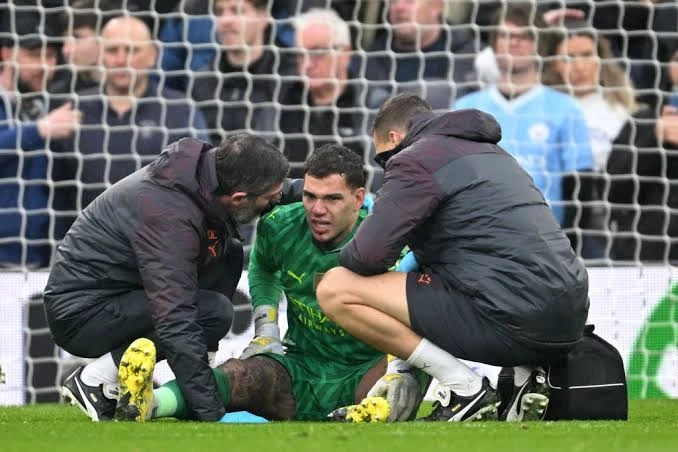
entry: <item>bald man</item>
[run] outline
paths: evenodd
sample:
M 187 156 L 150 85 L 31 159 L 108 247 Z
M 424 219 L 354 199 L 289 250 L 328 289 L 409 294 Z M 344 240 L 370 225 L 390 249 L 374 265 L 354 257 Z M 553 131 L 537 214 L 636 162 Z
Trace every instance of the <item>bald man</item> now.
M 148 71 L 155 66 L 158 55 L 157 49 L 151 39 L 150 31 L 145 23 L 136 17 L 120 17 L 109 21 L 102 30 L 101 36 L 103 44 L 102 62 L 105 69 L 105 94 L 110 97 L 113 109 L 121 115 L 132 109 L 134 97 L 142 97 L 149 84 Z
M 367 121 L 365 112 L 361 109 L 364 83 L 350 73 L 349 68 L 352 49 L 349 25 L 333 10 L 314 8 L 294 18 L 295 46 L 298 51 L 296 62 L 298 77 L 283 85 L 280 101 L 284 106 L 284 114 L 280 116 L 280 129 L 283 133 L 283 151 L 293 164 L 292 177 L 303 177 L 301 165 L 313 150 L 324 144 L 339 143 L 356 152 L 366 162 L 369 149 L 368 139 L 364 125 Z
M 159 87 L 149 76 L 157 61 L 158 52 L 148 27 L 143 21 L 135 17 L 121 16 L 110 20 L 103 28 L 101 34 L 104 73 L 103 94 L 97 87 L 78 92 L 83 127 L 79 134 L 58 144 L 73 156 L 82 155 L 84 159 L 73 159 L 71 166 L 74 178 L 78 177 L 82 185 L 73 189 L 71 200 L 71 210 L 75 212 L 82 210 L 109 186 L 150 162 L 170 143 L 187 136 L 204 138 L 205 122 L 204 117 L 186 101 L 183 93 Z

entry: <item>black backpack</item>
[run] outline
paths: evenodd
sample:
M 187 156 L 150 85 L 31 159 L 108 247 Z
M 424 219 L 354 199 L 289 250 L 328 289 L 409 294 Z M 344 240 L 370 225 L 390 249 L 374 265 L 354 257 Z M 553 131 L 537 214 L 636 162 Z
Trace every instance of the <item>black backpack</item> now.
M 545 420 L 626 420 L 628 416 L 628 401 L 626 377 L 621 356 L 615 347 L 594 333 L 594 325 L 586 325 L 583 336 L 562 360 L 551 362 L 547 367 L 547 379 L 550 390 L 550 399 Z M 513 392 L 513 368 L 503 368 L 500 374 L 498 388 L 505 406 Z

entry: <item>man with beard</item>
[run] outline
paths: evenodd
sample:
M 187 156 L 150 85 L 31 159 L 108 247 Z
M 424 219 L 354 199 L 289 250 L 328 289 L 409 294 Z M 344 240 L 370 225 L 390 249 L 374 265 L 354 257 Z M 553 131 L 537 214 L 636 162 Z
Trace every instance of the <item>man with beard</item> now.
M 322 421 L 336 408 L 361 402 L 372 386 L 371 395 L 388 394 L 391 408 L 389 420 L 405 420 L 414 416 L 428 383 L 426 375 L 409 369 L 402 360 L 389 360 L 388 369 L 385 354 L 357 340 L 328 319 L 320 309 L 315 296 L 315 284 L 324 272 L 338 265 L 339 253 L 352 238 L 369 213 L 363 207 L 366 194 L 362 159 L 349 149 L 337 144 L 326 144 L 315 150 L 305 162 L 303 202 L 277 207 L 261 219 L 257 226 L 257 235 L 250 259 L 248 276 L 254 311 L 255 337 L 239 358 L 229 360 L 214 371 L 222 404 L 229 413 L 224 422 L 241 409 L 268 419 Z M 130 347 L 122 360 L 120 376 L 121 395 L 115 419 L 142 421 L 149 418 L 170 417 L 192 419 L 185 391 L 179 382 L 173 381 L 152 392 L 153 346 L 143 337 Z M 282 292 L 286 294 L 288 329 L 282 342 L 278 325 L 278 307 Z
M 45 211 L 50 197 L 47 181 L 56 177 L 62 163 L 56 155 L 52 165 L 52 173 L 48 176 L 47 149 L 51 141 L 71 136 L 80 119 L 80 113 L 69 103 L 48 113 L 49 105 L 44 93 L 46 84 L 53 77 L 57 49 L 48 36 L 57 36 L 53 22 L 47 16 L 41 23 L 41 17 L 36 11 L 16 10 L 6 10 L 2 30 L 16 30 L 12 37 L 3 39 L 0 48 L 0 181 L 0 241 L 0 267 L 43 267 L 48 265 L 51 249 L 47 241 L 48 235 L 49 218 Z M 60 193 L 53 193 L 52 198 L 56 201 Z
M 219 340 L 228 332 L 233 316 L 231 301 L 242 271 L 243 255 L 237 224 L 249 223 L 274 203 L 280 200 L 289 164 L 280 151 L 260 138 L 246 134 L 233 134 L 217 147 L 189 137 L 169 145 L 155 161 L 115 184 L 92 202 L 79 216 L 58 248 L 45 291 L 44 304 L 51 333 L 56 343 L 72 355 L 97 359 L 69 375 L 62 389 L 63 395 L 95 421 L 112 419 L 116 404 L 118 367 L 124 350 L 138 337 L 151 338 L 157 345 L 160 359 L 166 358 L 181 386 L 194 420 L 219 420 L 225 411 L 217 392 L 217 383 L 209 367 L 208 352 L 216 352 Z

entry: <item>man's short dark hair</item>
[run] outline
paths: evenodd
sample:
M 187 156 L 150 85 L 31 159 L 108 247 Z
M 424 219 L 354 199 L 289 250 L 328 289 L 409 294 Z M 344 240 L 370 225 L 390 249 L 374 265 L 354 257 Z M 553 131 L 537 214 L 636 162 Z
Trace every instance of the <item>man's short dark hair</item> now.
M 499 27 L 502 23 L 510 23 L 520 27 L 533 27 L 532 37 L 537 43 L 537 53 L 541 55 L 547 55 L 550 42 L 546 34 L 548 27 L 543 18 L 542 14 L 538 9 L 536 3 L 526 2 L 507 2 L 495 12 L 492 22 L 493 28 L 490 34 L 490 46 L 493 50 L 500 32 Z
M 69 11 L 63 13 L 63 29 L 70 34 L 74 30 L 81 28 L 88 28 L 98 33 L 106 24 L 109 20 L 122 12 L 122 6 L 120 2 L 116 0 L 74 0 L 70 5 Z
M 99 23 L 99 16 L 97 13 L 95 0 L 75 0 L 68 11 L 64 12 L 63 19 L 63 27 L 70 35 L 74 29 L 87 28 L 97 31 L 102 28 Z
M 237 192 L 245 192 L 251 197 L 261 196 L 283 182 L 289 170 L 289 163 L 280 150 L 260 137 L 244 133 L 229 135 L 218 148 L 216 154 L 216 168 L 220 194 L 228 195 Z
M 268 10 L 269 0 L 245 0 L 248 1 L 253 5 L 255 9 L 262 10 Z
M 387 140 L 389 131 L 394 130 L 401 130 L 406 132 L 409 128 L 413 117 L 417 114 L 431 112 L 432 110 L 429 104 L 419 96 L 413 93 L 401 93 L 387 100 L 382 106 L 378 112 L 374 120 L 372 133 L 378 139 L 382 141 Z
M 306 160 L 304 167 L 304 174 L 320 179 L 328 177 L 336 174 L 344 176 L 347 186 L 354 190 L 365 186 L 365 179 L 362 158 L 353 151 L 346 147 L 336 144 L 325 144 L 316 149 Z
M 243 0 L 246 2 L 251 4 L 255 9 L 260 10 L 268 10 L 269 0 Z M 213 6 L 217 6 L 215 4 L 220 1 L 218 0 L 212 0 L 212 1 Z

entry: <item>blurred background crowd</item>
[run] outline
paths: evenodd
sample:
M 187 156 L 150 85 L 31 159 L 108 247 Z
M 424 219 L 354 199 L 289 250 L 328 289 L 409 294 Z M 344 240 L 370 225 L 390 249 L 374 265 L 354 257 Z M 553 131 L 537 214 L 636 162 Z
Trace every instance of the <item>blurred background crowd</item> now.
M 0 4 L 0 269 L 49 268 L 52 252 L 76 216 L 106 188 L 154 159 L 169 143 L 188 135 L 218 144 L 229 132 L 252 131 L 277 145 L 293 164 L 292 177 L 301 177 L 304 159 L 320 144 L 339 142 L 363 156 L 370 190 L 376 193 L 384 177 L 372 160 L 371 119 L 386 98 L 403 91 L 416 91 L 438 110 L 477 108 L 493 115 L 503 128 L 501 145 L 519 161 L 548 200 L 576 250 L 589 265 L 670 264 L 678 259 L 678 4 L 673 0 L 561 0 L 557 1 L 423 0 L 18 0 Z

